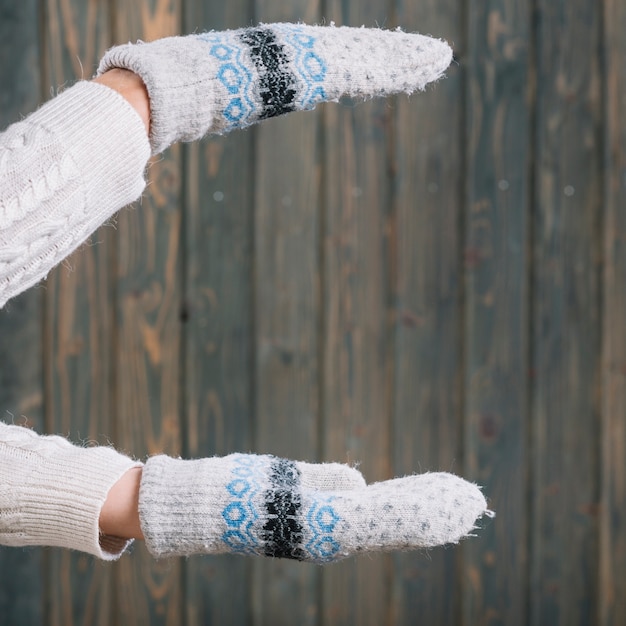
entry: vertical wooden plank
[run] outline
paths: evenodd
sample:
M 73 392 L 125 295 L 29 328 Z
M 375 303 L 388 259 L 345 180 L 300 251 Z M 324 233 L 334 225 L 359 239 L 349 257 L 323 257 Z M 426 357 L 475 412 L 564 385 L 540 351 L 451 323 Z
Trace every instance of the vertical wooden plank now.
M 463 126 L 465 49 L 462 4 L 459 0 L 433 1 L 423 2 L 396 2 L 396 23 L 405 30 L 430 34 L 448 41 L 461 61 L 449 68 L 445 79 L 410 98 L 399 97 L 395 105 L 394 128 L 395 140 L 393 250 L 396 256 L 396 268 L 393 319 L 395 338 L 394 370 L 393 468 L 395 476 L 425 471 L 454 471 L 463 474 L 461 449 L 462 293 L 462 247 L 461 218 L 465 161 L 461 150 Z M 461 548 L 433 550 L 426 554 L 395 555 L 393 588 L 393 624 L 412 624 L 417 614 L 427 624 L 459 624 L 461 604 L 460 564 Z
M 533 435 L 533 506 L 530 623 L 537 624 L 591 625 L 598 619 L 598 490 L 600 325 L 599 228 L 602 205 L 601 164 L 599 43 L 601 8 L 598 2 L 540 0 L 538 7 L 538 89 L 535 224 L 532 349 L 534 354 Z
M 369 483 L 391 477 L 390 446 L 390 335 L 388 310 L 390 293 L 389 240 L 391 218 L 389 168 L 392 110 L 388 101 L 380 99 L 355 106 L 329 105 L 324 112 L 324 162 L 323 297 L 323 452 L 326 460 L 361 462 L 359 467 Z M 387 555 L 366 555 L 323 569 L 323 624 L 385 624 L 389 616 L 391 558 Z M 388 25 L 389 9 L 387 1 L 364 5 L 359 2 L 326 2 L 325 17 L 338 25 L 367 26 Z
M 187 442 L 186 455 L 192 457 L 228 454 L 235 451 L 249 451 L 253 445 L 252 350 L 253 327 L 252 286 L 253 152 L 253 132 L 234 132 L 224 137 L 213 137 L 189 147 L 185 166 L 186 206 L 186 256 L 185 393 Z M 191 626 L 251 623 L 251 593 L 252 559 L 237 556 L 192 557 L 186 561 L 186 589 L 187 623 Z M 240 27 L 250 23 L 247 0 L 239 0 L 226 3 L 188 3 L 185 15 L 186 32 Z
M 626 539 L 624 532 L 626 520 L 626 393 L 626 215 L 624 208 L 626 201 L 626 69 L 623 62 L 626 55 L 626 44 L 624 37 L 626 26 L 626 5 L 618 0 L 606 0 L 604 17 L 606 97 L 604 134 L 606 150 L 606 205 L 604 237 L 602 401 L 603 420 L 602 465 L 603 502 L 601 508 L 601 558 L 600 581 L 601 624 L 605 626 L 626 623 Z
M 45 295 L 45 342 L 46 428 L 48 432 L 65 434 L 75 441 L 85 440 L 106 443 L 111 432 L 110 371 L 112 321 L 110 311 L 109 229 L 105 229 L 91 237 L 91 245 L 82 247 L 62 265 L 49 275 Z M 110 26 L 107 7 L 96 0 L 46 0 L 45 7 L 46 83 L 56 89 L 79 78 L 92 76 L 97 61 L 110 42 Z M 51 550 L 49 561 L 49 622 L 63 626 L 77 624 L 109 624 L 112 598 L 110 568 L 90 557 L 61 550 Z
M 317 133 L 319 116 L 315 113 L 302 113 L 267 121 L 256 128 L 254 246 L 255 354 L 255 451 L 304 460 L 315 460 L 318 453 L 318 388 L 319 384 L 318 343 L 319 306 L 318 290 L 318 229 L 319 171 Z M 256 561 L 254 569 L 254 619 L 257 624 L 316 624 L 318 619 L 319 568 L 287 560 L 263 560 Z M 270 0 L 255 0 L 255 18 L 264 22 L 301 20 L 311 24 L 319 19 L 319 0 L 299 0 L 289 3 L 277 3 Z
M 140 206 L 121 212 L 118 223 L 116 316 L 117 328 L 115 363 L 116 380 L 116 440 L 120 446 L 140 456 L 158 453 L 181 454 L 180 395 L 181 337 L 181 253 L 179 249 L 181 230 L 181 146 L 176 145 L 154 160 L 149 169 L 150 184 Z M 153 560 L 142 544 L 137 546 L 132 559 L 122 559 L 116 566 L 116 590 L 118 602 L 115 624 L 179 625 L 182 619 L 182 565 L 179 559 Z M 119 42 L 140 40 L 149 41 L 180 32 L 182 13 L 180 0 L 145 0 L 131 3 L 115 4 L 115 39 Z
M 526 538 L 528 405 L 526 400 L 528 373 L 529 182 L 530 114 L 529 105 L 529 47 L 530 3 L 518 0 L 491 0 L 471 8 L 468 29 L 467 199 L 465 257 L 466 288 L 465 353 L 465 476 L 483 486 L 491 507 L 497 510 L 497 523 L 486 522 L 477 539 L 464 545 L 464 624 L 526 624 Z
M 26 423 L 40 432 L 43 428 L 41 305 L 41 289 L 34 288 L 9 302 L 0 312 L 0 420 L 9 423 Z M 2 130 L 36 108 L 40 100 L 40 83 L 39 8 L 36 0 L 0 0 L 0 120 Z M 35 626 L 43 622 L 44 583 L 42 549 L 0 548 L 0 626 L 16 625 Z
M 2 130 L 34 110 L 40 102 L 40 85 L 41 81 L 39 29 L 40 9 L 36 0 L 0 0 L 0 7 L 1 57 L 0 74 L 3 89 L 0 93 L 0 121 Z

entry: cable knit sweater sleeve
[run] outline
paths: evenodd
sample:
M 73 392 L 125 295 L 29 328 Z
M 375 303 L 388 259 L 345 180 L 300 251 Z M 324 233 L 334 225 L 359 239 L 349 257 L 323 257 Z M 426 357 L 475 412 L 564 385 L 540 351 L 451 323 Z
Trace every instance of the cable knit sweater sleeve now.
M 131 105 L 119 94 L 105 86 L 91 82 L 79 82 L 0 135 L 0 308 L 13 297 L 44 278 L 50 270 L 86 240 L 90 234 L 118 210 L 138 198 L 145 187 L 144 172 L 150 153 L 150 146 L 143 122 Z

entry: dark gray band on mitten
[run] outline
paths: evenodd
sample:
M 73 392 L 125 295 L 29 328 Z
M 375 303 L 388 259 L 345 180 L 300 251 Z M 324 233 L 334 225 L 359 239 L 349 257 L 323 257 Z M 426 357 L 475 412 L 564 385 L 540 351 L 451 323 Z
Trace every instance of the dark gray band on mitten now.
M 266 519 L 261 535 L 264 544 L 263 551 L 265 556 L 305 560 L 305 555 L 302 549 L 303 536 L 303 528 L 301 523 L 302 509 L 302 495 L 300 483 L 300 474 L 294 462 L 284 459 L 277 459 L 272 462 L 269 472 L 269 487 L 264 494 L 264 506 Z

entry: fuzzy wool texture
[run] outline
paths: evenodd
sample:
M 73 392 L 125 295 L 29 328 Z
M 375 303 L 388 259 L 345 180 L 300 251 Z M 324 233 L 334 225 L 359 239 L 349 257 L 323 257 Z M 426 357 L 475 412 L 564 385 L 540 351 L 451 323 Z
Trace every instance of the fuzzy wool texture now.
M 303 464 L 268 456 L 234 454 L 226 457 L 186 461 L 160 456 L 149 459 L 143 471 L 139 502 L 141 524 L 148 548 L 155 558 L 206 553 L 231 553 L 288 558 L 318 563 L 332 562 L 360 553 L 427 548 L 457 542 L 471 533 L 482 515 L 490 515 L 485 498 L 477 486 L 449 473 L 430 473 L 399 478 L 366 486 L 348 466 Z
M 125 540 L 100 534 L 99 527 L 100 512 L 110 489 L 128 469 L 142 465 L 106 446 L 90 447 L 79 447 L 58 436 L 42 436 L 27 428 L 0 422 L 0 540 L 0 546 L 54 546 L 85 552 L 104 560 L 116 560 L 131 543 Z
M 144 172 L 151 152 L 158 153 L 177 140 L 191 141 L 209 133 L 222 133 L 291 111 L 313 108 L 318 102 L 337 100 L 343 95 L 365 98 L 423 89 L 427 83 L 439 79 L 453 56 L 447 43 L 425 36 L 373 29 L 293 24 L 262 24 L 254 28 L 169 38 L 146 44 L 119 46 L 110 50 L 100 64 L 99 73 L 113 67 L 125 67 L 139 73 L 147 85 L 151 101 L 151 132 L 150 143 L 139 115 L 121 95 L 102 85 L 82 80 L 0 135 L 0 309 L 12 298 L 42 280 L 57 265 L 81 245 L 122 207 L 138 199 L 145 187 Z
M 144 171 L 151 151 L 142 121 L 131 105 L 112 89 L 90 82 L 81 82 L 68 89 L 22 121 L 10 126 L 0 137 L 0 287 L 0 309 L 11 298 L 40 281 L 54 267 L 89 238 L 92 233 L 122 207 L 137 199 L 145 188 Z
M 163 39 L 149 43 L 127 44 L 110 49 L 99 64 L 98 75 L 117 67 L 131 70 L 141 76 L 147 88 L 151 103 L 151 144 L 155 155 L 176 141 L 192 141 L 210 133 L 222 133 L 288 112 L 314 108 L 318 102 L 335 101 L 344 96 L 362 99 L 399 93 L 410 94 L 441 78 L 452 59 L 452 51 L 446 42 L 423 35 L 377 29 L 278 23 L 237 30 L 204 33 Z

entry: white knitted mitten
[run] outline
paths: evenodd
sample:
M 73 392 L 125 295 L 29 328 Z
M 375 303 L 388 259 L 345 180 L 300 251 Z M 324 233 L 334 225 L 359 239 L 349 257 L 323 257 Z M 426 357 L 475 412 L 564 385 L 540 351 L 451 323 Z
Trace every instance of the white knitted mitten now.
M 151 104 L 151 141 L 154 154 L 177 141 L 191 141 L 210 133 L 221 133 L 288 112 L 313 108 L 318 102 L 338 100 L 342 95 L 365 98 L 424 89 L 427 83 L 440 78 L 452 59 L 452 51 L 445 42 L 421 35 L 373 29 L 279 23 L 232 31 L 214 32 L 167 38 L 149 43 L 129 44 L 112 48 L 103 58 L 98 70 L 100 74 L 114 67 L 129 69 L 141 76 L 148 90 Z
M 30 429 L 18 426 L 10 426 L 0 422 L 0 545 L 13 546 L 55 546 L 84 551 L 105 560 L 119 559 L 129 542 L 125 540 L 99 534 L 99 516 L 109 490 L 128 469 L 142 465 L 110 448 L 104 446 L 84 448 L 75 446 L 59 436 L 40 436 Z
M 489 512 L 484 498 L 478 487 L 451 474 L 435 473 L 410 476 L 352 489 L 332 489 L 333 474 L 344 475 L 339 466 L 304 464 L 269 456 L 234 454 L 226 457 L 185 461 L 160 456 L 149 459 L 143 471 L 139 502 L 141 525 L 148 549 L 156 557 L 205 553 L 234 553 L 288 558 L 319 563 L 334 561 L 362 552 L 418 549 L 457 542 L 474 529 L 478 518 Z

